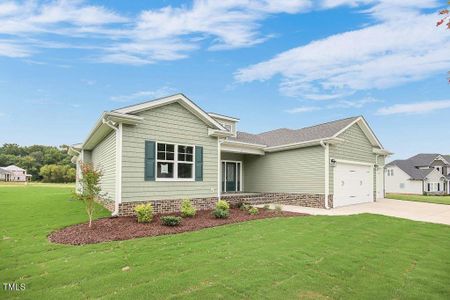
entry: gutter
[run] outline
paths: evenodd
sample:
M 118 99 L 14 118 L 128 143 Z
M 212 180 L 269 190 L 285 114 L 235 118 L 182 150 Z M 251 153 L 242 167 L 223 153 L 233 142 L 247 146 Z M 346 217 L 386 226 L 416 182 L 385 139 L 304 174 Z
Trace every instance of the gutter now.
M 329 161 L 329 144 L 324 142 L 323 140 L 320 140 L 320 144 L 324 149 L 325 154 L 324 156 L 324 160 L 325 166 L 324 164 L 325 170 L 325 202 L 325 209 L 329 209 L 330 208 L 328 204 L 329 192 L 329 173 L 330 175 L 329 166 L 330 168 Z

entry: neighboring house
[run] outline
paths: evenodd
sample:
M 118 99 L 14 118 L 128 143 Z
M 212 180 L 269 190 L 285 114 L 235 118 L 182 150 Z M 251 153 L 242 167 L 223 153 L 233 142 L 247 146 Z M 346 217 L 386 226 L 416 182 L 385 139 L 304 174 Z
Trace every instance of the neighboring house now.
M 14 165 L 9 165 L 11 166 L 4 167 L 0 167 L 0 181 L 8 181 L 25 182 L 31 179 L 31 175 L 27 174 L 26 170 L 21 168 Z
M 450 155 L 432 154 L 419 154 L 405 160 L 395 160 L 386 165 L 386 193 L 392 193 L 417 194 L 450 194 Z
M 182 94 L 171 96 L 103 113 L 84 143 L 72 146 L 69 153 L 74 155 L 72 161 L 77 163 L 77 186 L 79 190 L 80 161 L 92 163 L 103 172 L 101 188 L 108 196 L 104 204 L 116 214 L 132 214 L 135 205 L 147 202 L 153 203 L 156 212 L 178 211 L 181 199 L 190 198 L 199 209 L 212 208 L 219 197 L 230 202 L 268 203 L 274 202 L 324 208 L 335 207 L 369 201 L 384 197 L 384 185 L 383 172 L 385 157 L 390 154 L 383 147 L 363 117 L 348 118 L 301 129 L 279 129 L 259 134 L 253 134 L 236 131 L 239 119 L 213 113 L 207 113 Z

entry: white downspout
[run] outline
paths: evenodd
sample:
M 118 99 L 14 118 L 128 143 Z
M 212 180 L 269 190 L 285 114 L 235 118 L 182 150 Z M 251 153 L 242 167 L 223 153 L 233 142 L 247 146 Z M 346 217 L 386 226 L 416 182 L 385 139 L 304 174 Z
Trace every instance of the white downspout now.
M 328 201 L 329 195 L 329 150 L 329 144 L 324 142 L 322 139 L 320 142 L 320 144 L 324 149 L 325 154 L 324 156 L 324 160 L 325 166 L 324 164 L 325 170 L 325 208 L 328 209 L 329 209 Z
M 117 127 L 113 125 L 115 123 L 107 119 L 103 118 L 101 123 L 105 124 L 114 130 L 116 135 L 116 163 L 115 186 L 115 202 L 114 211 L 110 214 L 113 216 L 117 216 L 119 212 L 119 203 L 121 202 L 122 176 L 122 123 L 119 123 Z
M 226 140 L 220 140 L 219 136 L 218 139 L 218 170 L 217 189 L 217 199 L 220 200 L 221 196 L 221 173 L 222 175 L 221 168 L 221 144 Z

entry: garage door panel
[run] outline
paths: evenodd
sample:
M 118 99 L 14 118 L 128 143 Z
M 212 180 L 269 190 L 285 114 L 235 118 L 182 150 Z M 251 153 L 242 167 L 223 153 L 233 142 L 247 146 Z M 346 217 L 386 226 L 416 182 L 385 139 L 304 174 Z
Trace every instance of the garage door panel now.
M 342 206 L 373 201 L 372 190 L 373 192 L 373 182 L 372 167 L 367 165 L 362 165 L 346 163 L 337 163 L 334 172 L 334 207 Z

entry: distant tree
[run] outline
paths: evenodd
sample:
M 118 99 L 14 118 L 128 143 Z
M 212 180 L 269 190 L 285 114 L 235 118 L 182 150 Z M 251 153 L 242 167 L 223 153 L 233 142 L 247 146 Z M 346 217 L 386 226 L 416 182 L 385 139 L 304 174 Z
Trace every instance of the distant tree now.
M 74 182 L 75 180 L 75 174 L 76 172 L 74 168 L 70 166 L 66 165 L 60 165 L 52 164 L 50 165 L 46 165 L 42 166 L 40 170 L 40 174 L 43 178 L 44 183 L 45 182 L 54 183 L 61 183 Z
M 73 164 L 71 162 L 71 156 L 67 154 L 68 147 L 66 144 L 59 147 L 40 145 L 35 145 L 23 147 L 16 144 L 8 143 L 0 147 L 0 166 L 6 166 L 14 164 L 27 170 L 28 174 L 31 174 L 33 180 L 43 180 L 43 177 L 40 173 L 41 168 L 46 165 L 68 166 L 68 168 L 73 168 Z M 65 179 L 59 182 L 68 181 L 68 178 L 73 178 L 73 176 L 68 176 L 64 173 Z M 61 171 L 56 169 L 53 173 Z M 45 180 L 50 180 L 48 176 Z M 51 179 L 52 183 L 56 179 Z M 74 179 L 70 181 L 76 180 Z

